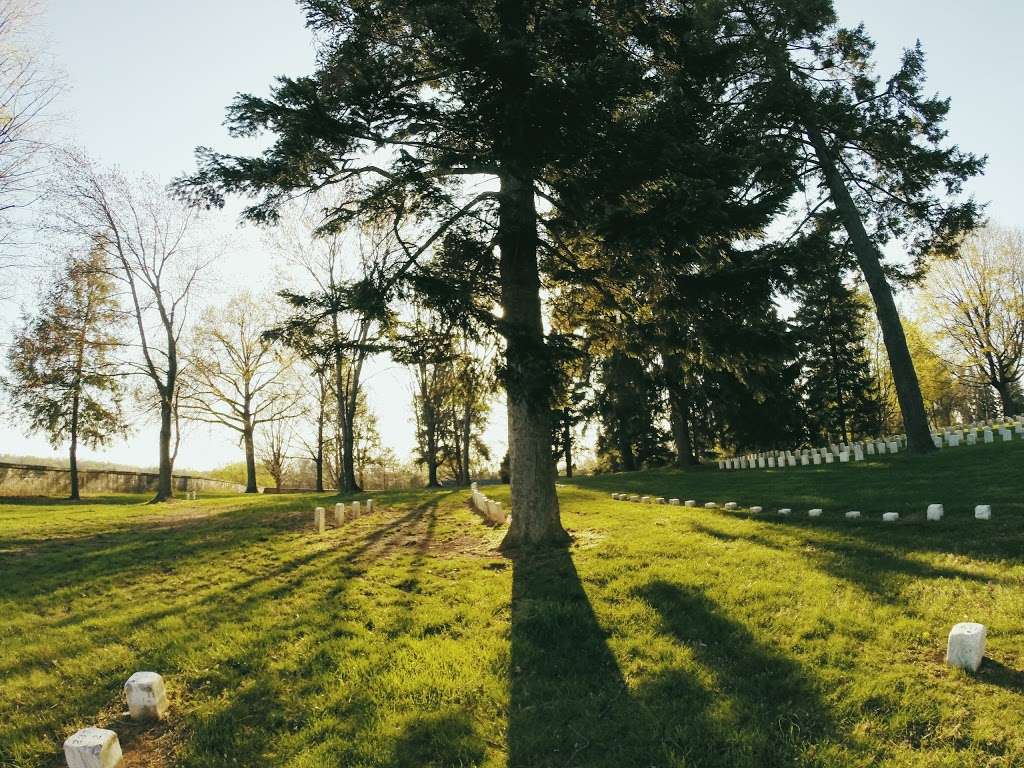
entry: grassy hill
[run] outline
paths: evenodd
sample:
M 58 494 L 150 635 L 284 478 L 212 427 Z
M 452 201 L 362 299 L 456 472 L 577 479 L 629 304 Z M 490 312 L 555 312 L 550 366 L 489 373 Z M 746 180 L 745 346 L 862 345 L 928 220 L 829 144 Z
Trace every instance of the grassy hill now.
M 120 496 L 80 504 L 4 503 L 0 512 L 0 766 L 59 766 L 61 741 L 80 726 L 97 723 L 118 731 L 130 766 L 655 766 L 1007 766 L 1024 764 L 1024 494 L 1024 443 L 955 449 L 926 460 L 891 458 L 851 465 L 742 472 L 655 472 L 585 478 L 559 488 L 565 525 L 575 534 L 571 549 L 509 559 L 493 550 L 503 534 L 467 510 L 465 490 L 374 494 L 381 512 L 319 535 L 312 530 L 311 508 L 329 497 L 221 497 L 154 507 Z M 140 668 L 163 672 L 173 701 L 168 721 L 156 726 L 134 726 L 122 716 L 121 685 Z M 977 620 L 990 626 L 988 658 L 976 676 L 943 665 L 945 637 L 953 622 Z M 615 502 L 611 490 L 765 506 L 763 515 Z M 947 519 L 926 524 L 922 513 L 929 502 L 945 503 Z M 992 504 L 992 522 L 972 519 L 975 503 Z M 871 517 L 851 524 L 840 514 L 860 509 Z M 901 511 L 901 523 L 882 524 L 883 511 Z M 507 503 L 507 487 L 489 486 L 486 492 Z M 802 516 L 811 505 L 827 510 L 820 520 Z M 794 508 L 791 519 L 770 514 L 780 505 Z

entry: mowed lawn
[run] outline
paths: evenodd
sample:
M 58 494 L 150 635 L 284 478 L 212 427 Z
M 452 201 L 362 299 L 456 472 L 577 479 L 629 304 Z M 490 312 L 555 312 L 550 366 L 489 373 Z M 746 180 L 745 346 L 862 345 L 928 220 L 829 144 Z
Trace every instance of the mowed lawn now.
M 503 533 L 468 511 L 466 490 L 375 494 L 380 512 L 321 535 L 312 530 L 312 507 L 334 503 L 329 497 L 220 497 L 153 507 L 129 496 L 71 504 L 37 501 L 0 504 L 0 766 L 60 766 L 62 739 L 83 725 L 111 726 L 120 736 L 127 766 L 723 766 L 1015 766 L 1024 759 L 1024 443 L 957 449 L 915 462 L 899 456 L 855 465 L 740 472 L 659 472 L 586 478 L 559 488 L 564 520 L 575 537 L 571 549 L 509 558 L 494 550 Z M 125 719 L 121 687 L 132 671 L 159 670 L 168 683 L 173 708 L 160 726 L 135 726 Z M 943 665 L 945 637 L 952 623 L 977 620 L 989 626 L 988 658 L 976 676 Z M 616 502 L 607 496 L 613 490 L 765 506 L 762 515 Z M 946 504 L 946 520 L 926 524 L 923 511 L 930 501 Z M 973 520 L 976 503 L 992 504 L 993 521 Z M 841 519 L 847 509 L 861 509 L 868 518 L 855 523 Z M 902 512 L 899 524 L 880 523 L 884 511 Z M 507 502 L 508 487 L 491 486 L 488 494 Z M 805 518 L 811 505 L 827 510 L 821 520 Z M 773 514 L 778 505 L 795 509 L 789 520 Z

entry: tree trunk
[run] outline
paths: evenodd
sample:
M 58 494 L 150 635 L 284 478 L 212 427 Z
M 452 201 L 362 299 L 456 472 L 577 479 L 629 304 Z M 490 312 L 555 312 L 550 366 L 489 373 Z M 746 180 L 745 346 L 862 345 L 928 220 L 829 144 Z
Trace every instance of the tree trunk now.
M 512 521 L 502 547 L 532 547 L 567 543 L 569 538 L 562 526 L 555 488 L 555 466 L 551 458 L 551 420 L 550 409 L 552 372 L 545 341 L 541 314 L 539 269 L 537 255 L 537 220 L 532 179 L 502 174 L 498 237 L 500 249 L 501 300 L 506 348 L 506 382 L 511 485 Z
M 245 454 L 247 482 L 246 483 L 246 493 L 257 493 L 258 491 L 256 476 L 256 463 L 254 443 L 254 429 L 247 415 L 244 420 L 243 433 L 243 439 Z
M 828 186 L 832 200 L 841 218 L 872 296 L 888 357 L 908 443 L 908 452 L 924 454 L 936 451 L 930 431 L 918 380 L 894 298 L 883 271 L 879 254 L 866 231 L 861 216 L 820 130 L 813 123 L 805 126 Z
M 1012 390 L 1011 383 L 1004 380 L 994 385 L 1000 399 L 1000 403 L 1004 420 L 1015 416 L 1017 412 Z
M 78 428 L 79 412 L 79 396 L 77 390 L 73 396 L 72 409 L 72 417 L 70 434 L 69 457 L 70 487 L 70 492 L 69 499 L 73 501 L 80 501 L 80 495 L 79 481 L 77 459 Z
M 429 399 L 433 394 L 425 390 L 422 395 L 423 407 L 424 436 L 425 440 L 424 452 L 428 470 L 428 481 L 427 486 L 432 488 L 441 487 L 438 478 L 438 469 L 437 422 L 436 411 Z
M 160 412 L 159 451 L 159 468 L 158 485 L 154 501 L 158 502 L 167 501 L 173 497 L 171 448 L 172 426 L 172 404 L 169 398 L 161 395 Z
M 682 363 L 677 355 L 666 355 L 663 361 L 663 366 L 670 410 L 670 424 L 676 451 L 676 466 L 682 468 L 698 465 L 692 445 L 689 422 L 690 412 L 690 402 L 684 379 Z
M 463 476 L 460 482 L 464 485 L 469 485 L 471 481 L 470 458 L 470 447 L 472 427 L 472 418 L 471 405 L 467 403 L 464 409 L 463 417 L 461 426 L 462 432 L 462 460 Z
M 343 431 L 342 435 L 343 449 L 342 453 L 343 473 L 342 480 L 343 490 L 350 493 L 358 492 L 362 489 L 356 479 L 355 466 L 354 443 L 354 414 L 347 414 L 343 421 Z
M 565 475 L 568 479 L 573 477 L 573 451 L 572 426 L 568 418 L 564 418 L 562 426 L 562 443 L 565 466 Z

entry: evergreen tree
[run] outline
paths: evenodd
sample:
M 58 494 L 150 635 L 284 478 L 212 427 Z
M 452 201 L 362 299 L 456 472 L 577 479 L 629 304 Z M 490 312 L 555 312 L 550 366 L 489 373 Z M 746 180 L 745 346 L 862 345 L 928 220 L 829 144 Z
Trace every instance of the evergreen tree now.
M 242 95 L 228 112 L 231 131 L 247 136 L 268 129 L 277 139 L 260 158 L 229 157 L 201 149 L 199 174 L 178 184 L 179 191 L 219 206 L 228 192 L 260 196 L 245 214 L 251 219 L 270 222 L 284 199 L 332 184 L 346 184 L 345 203 L 325 211 L 326 230 L 360 217 L 387 221 L 399 235 L 407 259 L 391 273 L 379 276 L 385 289 L 410 276 L 419 261 L 448 233 L 471 229 L 485 262 L 495 244 L 505 359 L 501 372 L 507 395 L 514 515 L 506 546 L 565 542 L 568 538 L 560 523 L 550 451 L 551 401 L 555 375 L 541 317 L 539 250 L 542 240 L 536 196 L 557 202 L 619 162 L 640 136 L 627 129 L 636 104 L 645 103 L 649 15 L 611 2 L 506 0 L 445 2 L 309 0 L 303 4 L 319 41 L 318 70 L 310 77 L 280 79 L 269 99 Z M 491 177 L 495 187 L 479 191 L 465 181 L 476 175 Z M 665 143 L 665 135 L 642 137 L 645 143 Z M 589 195 L 601 195 L 600 186 L 590 185 Z M 626 130 L 611 130 L 618 120 Z
M 806 185 L 810 222 L 819 211 L 832 210 L 841 223 L 873 299 L 911 452 L 926 453 L 934 450 L 919 383 L 890 283 L 895 273 L 893 265 L 883 265 L 881 247 L 893 240 L 904 242 L 916 266 L 920 266 L 928 253 L 950 252 L 963 234 L 976 227 L 981 213 L 973 200 L 958 201 L 965 180 L 981 172 L 985 160 L 946 145 L 944 124 L 950 101 L 924 94 L 924 53 L 919 45 L 905 52 L 899 70 L 883 83 L 872 68 L 873 42 L 863 28 L 837 29 L 830 0 L 737 0 L 732 11 L 734 36 L 750 43 L 752 80 L 762 85 L 750 87 L 753 93 L 767 92 L 779 110 L 772 124 L 792 136 L 801 159 L 800 175 Z
M 120 343 L 115 331 L 119 315 L 113 281 L 108 275 L 103 250 L 96 248 L 84 256 L 69 256 L 54 281 L 41 298 L 38 312 L 25 317 L 8 350 L 9 377 L 2 380 L 15 412 L 32 431 L 45 433 L 54 448 L 66 444 L 68 448 L 70 475 L 70 499 L 80 499 L 77 457 L 79 444 L 94 448 L 108 444 L 113 437 L 126 434 L 127 427 L 121 407 L 123 393 L 118 365 L 113 353 Z
M 663 410 L 662 394 L 656 374 L 638 359 L 617 351 L 601 362 L 595 396 L 595 408 L 601 428 L 597 442 L 597 455 L 602 464 L 612 471 L 635 471 L 648 466 L 661 465 L 670 462 L 670 454 L 666 446 L 668 436 L 660 423 Z
M 838 253 L 824 255 L 808 264 L 793 297 L 800 304 L 793 318 L 801 367 L 801 387 L 811 441 L 850 442 L 859 437 L 881 434 L 881 407 L 867 349 L 865 316 L 867 308 L 859 294 L 845 282 L 844 257 Z

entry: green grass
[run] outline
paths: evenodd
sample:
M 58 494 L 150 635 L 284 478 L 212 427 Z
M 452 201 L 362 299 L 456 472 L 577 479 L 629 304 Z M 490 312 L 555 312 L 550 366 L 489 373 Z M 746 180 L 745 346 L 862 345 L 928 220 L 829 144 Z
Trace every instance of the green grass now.
M 60 744 L 75 729 L 92 723 L 117 729 L 130 766 L 620 766 L 1011 766 L 1024 764 L 1024 472 L 1024 443 L 955 449 L 925 460 L 891 458 L 849 465 L 738 472 L 655 472 L 585 478 L 559 488 L 564 521 L 575 537 L 571 549 L 509 559 L 493 550 L 503 534 L 467 510 L 464 491 L 376 493 L 381 512 L 320 536 L 312 532 L 312 506 L 333 503 L 325 496 L 219 497 L 152 507 L 133 497 L 110 497 L 77 504 L 36 501 L 0 505 L 0 766 L 60 766 Z M 120 688 L 140 668 L 164 673 L 173 705 L 167 722 L 137 727 L 124 719 Z M 953 622 L 973 619 L 989 625 L 988 659 L 976 676 L 943 665 L 944 638 Z M 611 501 L 611 490 L 765 506 L 761 516 Z M 929 502 L 945 503 L 947 516 L 940 524 L 923 522 Z M 993 504 L 993 521 L 973 521 L 975 503 Z M 871 515 L 858 523 L 841 519 L 849 508 Z M 903 513 L 899 524 L 881 524 L 884 510 Z M 814 505 L 827 511 L 818 521 L 799 515 Z M 769 513 L 781 505 L 795 509 L 789 520 Z M 508 487 L 488 487 L 488 493 L 506 502 Z

